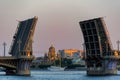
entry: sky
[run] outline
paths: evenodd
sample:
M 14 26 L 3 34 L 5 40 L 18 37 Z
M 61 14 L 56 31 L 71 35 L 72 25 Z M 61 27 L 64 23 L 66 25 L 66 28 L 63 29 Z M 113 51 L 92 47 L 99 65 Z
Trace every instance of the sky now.
M 105 22 L 107 26 L 107 28 L 109 32 L 111 41 L 114 49 L 118 49 L 117 48 L 116 40 L 120 40 L 120 14 L 120 0 L 0 0 L 0 56 L 3 56 L 3 42 L 5 42 L 7 43 L 6 50 L 6 55 L 8 55 L 9 49 L 12 42 L 13 36 L 15 33 L 16 28 L 18 24 L 18 21 L 20 21 L 36 16 L 38 16 L 38 21 L 36 27 L 34 36 L 33 49 L 34 53 L 32 53 L 36 56 L 43 56 L 45 52 L 46 54 L 48 51 L 48 50 L 52 43 L 53 44 L 57 53 L 57 50 L 66 49 L 79 49 L 79 50 L 83 49 L 82 43 L 83 44 L 84 42 L 83 37 L 79 24 L 80 21 L 86 20 L 99 17 L 104 17 Z

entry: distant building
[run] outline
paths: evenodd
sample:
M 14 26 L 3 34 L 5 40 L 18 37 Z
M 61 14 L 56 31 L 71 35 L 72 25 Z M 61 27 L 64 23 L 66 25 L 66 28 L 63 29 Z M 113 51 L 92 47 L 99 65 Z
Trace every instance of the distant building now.
M 70 60 L 72 60 L 72 64 L 76 64 L 85 65 L 85 61 L 83 60 L 82 59 L 84 55 L 83 56 L 83 51 L 82 50 L 72 49 L 65 49 L 63 50 L 58 50 L 58 54 L 60 54 L 62 58 L 72 59 Z
M 50 61 L 54 61 L 56 56 L 55 51 L 55 49 L 52 44 L 51 47 L 49 49 L 48 54 L 48 58 Z
M 48 58 L 48 54 L 46 52 L 44 55 L 44 60 L 46 60 L 47 62 Z
M 45 56 L 46 56 L 46 53 L 44 57 L 36 57 L 36 59 L 32 61 L 31 65 L 31 69 L 40 69 L 40 65 L 41 66 L 51 65 L 51 62 L 47 60 Z M 43 66 L 43 68 L 44 68 L 44 67 Z
M 81 51 L 76 49 L 66 49 L 62 50 L 58 50 L 58 53 L 62 55 L 60 56 L 63 58 L 77 58 L 81 57 Z

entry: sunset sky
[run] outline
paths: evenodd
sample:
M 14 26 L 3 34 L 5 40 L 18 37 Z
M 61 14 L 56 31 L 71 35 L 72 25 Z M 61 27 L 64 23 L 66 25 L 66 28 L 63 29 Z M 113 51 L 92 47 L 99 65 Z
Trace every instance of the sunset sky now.
M 35 57 L 36 56 L 40 56 L 44 54 L 46 52 L 48 52 L 48 49 L 51 45 L 52 43 L 55 47 L 57 53 L 57 50 L 62 49 L 83 49 L 82 44 L 84 42 L 81 30 L 79 24 L 79 22 L 85 20 L 100 17 L 104 17 L 110 36 L 114 49 L 117 49 L 116 41 L 120 39 L 120 0 L 0 0 L 0 56 L 3 55 L 3 42 L 6 42 L 7 44 L 7 49 L 6 53 L 8 56 L 8 53 L 13 37 L 14 34 L 18 23 L 17 20 L 19 21 L 23 20 L 36 16 L 38 16 L 38 22 L 36 26 L 36 31 L 35 31 L 33 47 Z

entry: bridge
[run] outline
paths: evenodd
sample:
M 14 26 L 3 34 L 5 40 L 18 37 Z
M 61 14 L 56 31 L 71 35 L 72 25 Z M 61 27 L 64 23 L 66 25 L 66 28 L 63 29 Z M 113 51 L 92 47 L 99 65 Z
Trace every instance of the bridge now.
M 33 18 L 31 18 L 23 21 L 19 21 L 19 23 L 16 30 L 14 37 L 13 35 L 13 40 L 10 48 L 9 53 L 11 56 L 6 56 L 2 57 L 1 55 L 0 60 L 0 66 L 5 68 L 5 70 L 3 71 L 5 71 L 7 75 L 13 75 L 28 76 L 31 74 L 30 71 L 30 65 L 33 59 L 34 59 L 32 47 L 33 37 L 35 29 L 35 28 L 38 18 L 36 16 Z
M 120 59 L 119 52 L 118 50 L 113 50 L 113 49 L 110 39 L 109 34 L 107 30 L 105 22 L 103 17 L 99 17 L 101 18 L 96 18 L 92 19 L 79 22 L 83 35 L 84 39 L 85 49 L 85 59 L 87 67 L 87 75 L 110 75 L 117 74 L 117 67 L 118 67 L 117 65 Z

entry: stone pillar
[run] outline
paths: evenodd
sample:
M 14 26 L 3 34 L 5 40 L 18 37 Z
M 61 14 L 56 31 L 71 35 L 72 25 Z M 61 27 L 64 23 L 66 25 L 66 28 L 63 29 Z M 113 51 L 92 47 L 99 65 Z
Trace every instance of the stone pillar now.
M 32 55 L 28 56 L 27 52 L 23 52 L 25 53 L 21 53 L 23 54 L 19 56 L 18 59 L 17 67 L 16 71 L 16 75 L 25 76 L 30 76 L 31 74 L 30 69 L 30 65 L 33 59 L 33 56 Z
M 30 76 L 31 72 L 30 74 L 30 66 L 31 60 L 27 59 L 19 59 L 17 66 L 17 70 L 16 73 L 17 75 L 26 76 Z
M 106 59 L 102 61 L 101 60 L 102 66 L 100 67 L 95 66 L 97 65 L 92 66 L 89 68 L 87 68 L 87 75 L 93 76 L 96 75 L 94 76 L 99 75 L 97 76 L 104 75 L 117 75 L 117 67 L 116 69 L 117 65 L 117 60 L 111 59 L 112 60 L 108 59 L 110 60 Z

